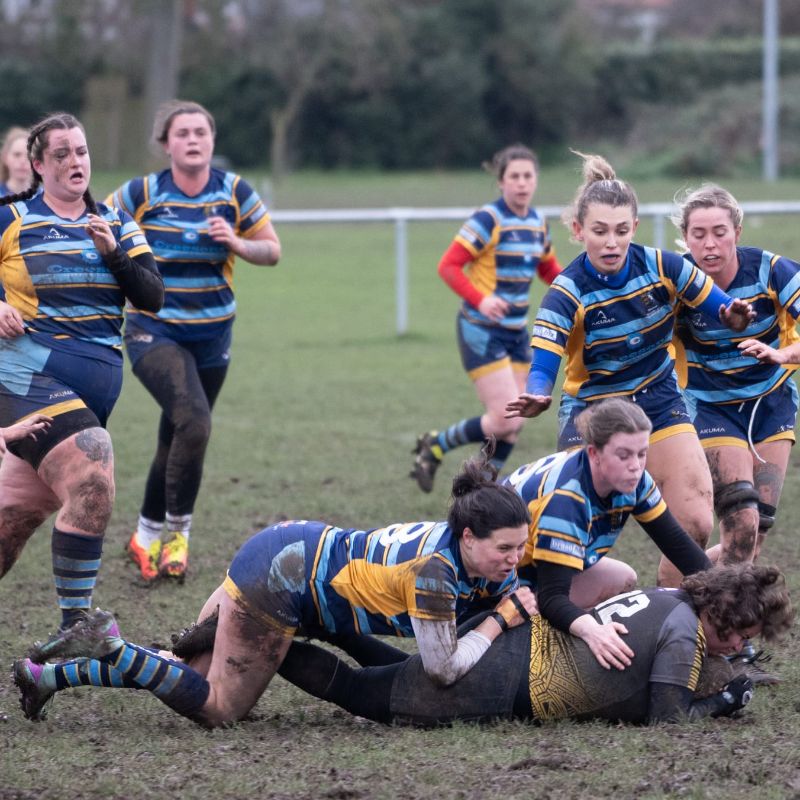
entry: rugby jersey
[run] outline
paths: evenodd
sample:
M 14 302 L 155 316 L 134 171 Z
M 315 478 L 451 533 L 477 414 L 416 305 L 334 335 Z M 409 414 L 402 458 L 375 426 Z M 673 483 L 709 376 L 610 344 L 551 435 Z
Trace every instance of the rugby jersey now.
M 444 621 L 455 620 L 469 605 L 489 597 L 499 597 L 519 586 L 515 572 L 502 583 L 469 577 L 461 559 L 458 541 L 446 522 L 417 522 L 395 524 L 368 531 L 338 528 L 320 523 L 308 523 L 306 537 L 306 618 L 324 626 L 328 631 L 368 633 L 401 636 L 413 636 L 411 616 L 423 620 Z M 289 521 L 275 527 L 297 524 Z
M 75 220 L 64 219 L 50 210 L 41 193 L 28 200 L 0 207 L 0 282 L 3 288 L 3 299 L 17 309 L 25 321 L 28 333 L 47 346 L 74 349 L 74 344 L 82 342 L 120 350 L 124 295 L 115 277 L 107 267 L 87 231 L 88 217 L 86 213 Z M 98 214 L 107 221 L 115 238 L 124 252 L 132 258 L 150 250 L 139 226 L 123 211 L 97 204 Z
M 511 487 L 525 500 L 531 515 L 528 541 L 517 568 L 521 577 L 535 583 L 535 571 L 529 566 L 539 561 L 545 561 L 580 570 L 588 569 L 611 550 L 630 515 L 645 524 L 663 514 L 667 508 L 659 490 L 649 473 L 645 470 L 634 492 L 624 493 L 613 491 L 606 497 L 600 498 L 594 489 L 587 451 L 582 449 L 557 453 L 520 467 L 502 481 Z
M 738 271 L 726 290 L 729 295 L 749 302 L 757 316 L 742 334 L 727 329 L 719 320 L 689 309 L 681 309 L 678 318 L 676 345 L 676 367 L 681 385 L 694 399 L 709 403 L 740 403 L 767 394 L 785 382 L 798 366 L 761 363 L 752 356 L 743 356 L 736 345 L 748 338 L 754 338 L 776 349 L 800 341 L 795 325 L 800 314 L 800 263 L 753 247 L 737 247 Z
M 584 252 L 557 276 L 542 301 L 533 327 L 531 345 L 549 352 L 561 359 L 566 352 L 567 360 L 563 392 L 582 401 L 592 401 L 611 396 L 632 394 L 671 371 L 674 365 L 672 344 L 676 307 L 680 302 L 695 309 L 706 300 L 714 288 L 714 282 L 697 267 L 677 254 L 631 243 L 621 285 L 612 286 L 588 266 Z
M 155 314 L 128 307 L 127 314 L 140 327 L 155 334 L 166 334 L 176 340 L 188 341 L 213 338 L 234 318 L 236 308 L 232 283 L 235 254 L 220 243 L 214 241 L 208 233 L 208 217 L 219 216 L 228 221 L 237 235 L 248 239 L 269 222 L 269 216 L 260 198 L 245 180 L 234 173 L 212 168 L 208 182 L 200 193 L 190 198 L 175 185 L 170 169 L 133 179 L 114 192 L 109 201 L 130 214 L 140 225 L 152 249 L 165 285 L 165 301 L 161 310 Z
M 475 257 L 465 271 L 469 279 L 480 292 L 486 295 L 494 294 L 510 304 L 509 313 L 499 322 L 490 319 L 469 303 L 463 302 L 462 311 L 470 321 L 493 326 L 498 325 L 513 329 L 527 327 L 530 284 L 542 259 L 554 256 L 548 225 L 543 217 L 533 208 L 523 217 L 516 215 L 502 198 L 483 206 L 464 223 L 454 240 Z

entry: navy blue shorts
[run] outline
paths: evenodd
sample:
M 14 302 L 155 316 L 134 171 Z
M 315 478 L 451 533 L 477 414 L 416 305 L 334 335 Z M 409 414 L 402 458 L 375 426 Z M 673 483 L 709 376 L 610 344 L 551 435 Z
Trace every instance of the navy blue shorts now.
M 0 426 L 5 427 L 35 413 L 41 413 L 54 417 L 87 407 L 96 417 L 100 425 L 105 426 L 121 390 L 123 374 L 121 354 L 115 351 L 100 359 L 91 357 L 91 349 L 84 344 L 76 343 L 76 352 L 49 348 L 28 334 L 10 339 L 0 339 Z
M 457 339 L 463 367 L 472 380 L 484 374 L 509 365 L 514 369 L 527 373 L 531 364 L 532 351 L 530 345 L 530 335 L 525 328 L 516 330 L 495 326 L 480 325 L 469 321 L 460 311 L 457 317 Z
M 656 381 L 637 392 L 626 397 L 641 406 L 654 426 L 650 436 L 650 444 L 678 434 L 688 432 L 695 433 L 686 403 L 677 383 L 674 373 L 669 373 L 666 377 Z M 566 450 L 584 445 L 584 443 L 575 425 L 575 419 L 590 403 L 562 394 L 561 403 L 558 414 L 558 450 Z
M 129 318 L 126 322 L 125 331 L 123 339 L 129 359 L 134 366 L 142 356 L 162 346 L 178 346 L 189 352 L 192 356 L 199 370 L 216 367 L 227 366 L 230 361 L 230 350 L 232 342 L 232 324 L 227 326 L 223 333 L 213 338 L 189 341 L 177 340 L 162 334 L 156 334 L 137 325 Z
M 290 637 L 302 623 L 308 586 L 306 574 L 306 545 L 315 553 L 321 535 L 328 527 L 324 522 L 288 521 L 265 528 L 246 541 L 233 558 L 223 585 L 227 593 L 253 616 L 269 627 Z
M 731 446 L 748 448 L 750 444 L 781 440 L 795 441 L 794 431 L 798 407 L 798 391 L 793 380 L 789 378 L 775 390 L 759 398 L 738 403 L 713 404 L 697 401 L 687 392 L 687 402 L 699 437 L 704 448 Z

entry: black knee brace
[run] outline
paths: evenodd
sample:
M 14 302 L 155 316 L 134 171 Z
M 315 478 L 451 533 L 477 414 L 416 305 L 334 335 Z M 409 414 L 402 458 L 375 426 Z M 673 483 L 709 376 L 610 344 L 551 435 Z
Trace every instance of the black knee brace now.
M 774 524 L 775 520 L 776 507 L 759 500 L 758 504 L 759 516 L 759 522 L 758 533 L 764 536 Z
M 758 508 L 759 502 L 759 496 L 751 481 L 742 480 L 728 483 L 715 488 L 714 495 L 714 510 L 718 519 L 722 519 L 727 515 L 746 508 Z

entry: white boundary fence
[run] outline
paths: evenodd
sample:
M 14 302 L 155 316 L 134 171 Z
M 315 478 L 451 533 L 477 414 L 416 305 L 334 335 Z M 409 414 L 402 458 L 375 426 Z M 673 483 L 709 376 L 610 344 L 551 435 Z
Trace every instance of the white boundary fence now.
M 381 209 L 297 210 L 276 210 L 270 213 L 272 220 L 279 224 L 293 223 L 379 222 L 395 224 L 395 267 L 396 331 L 398 335 L 406 334 L 408 326 L 408 223 L 455 220 L 464 221 L 475 211 L 475 207 L 410 208 L 398 207 Z M 639 206 L 639 219 L 651 218 L 653 226 L 653 247 L 664 248 L 667 226 L 675 205 L 670 203 L 650 203 Z M 800 201 L 754 201 L 740 203 L 746 215 L 800 214 Z M 537 210 L 549 219 L 557 219 L 563 210 L 560 206 L 537 206 Z

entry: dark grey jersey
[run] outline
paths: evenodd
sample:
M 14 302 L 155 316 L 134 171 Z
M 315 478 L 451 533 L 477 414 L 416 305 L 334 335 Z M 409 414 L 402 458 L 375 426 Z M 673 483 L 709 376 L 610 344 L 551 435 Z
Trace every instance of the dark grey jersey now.
M 554 629 L 540 616 L 534 617 L 531 624 L 531 654 L 529 668 L 530 699 L 534 717 L 541 720 L 571 717 L 580 719 L 593 717 L 632 722 L 644 722 L 648 717 L 650 682 L 676 685 L 695 691 L 706 647 L 703 629 L 685 593 L 672 590 L 644 589 L 617 596 L 595 607 L 591 613 L 600 623 L 621 622 L 629 632 L 622 636 L 634 653 L 631 666 L 623 670 L 604 669 L 581 639 Z M 510 636 L 515 629 L 503 635 Z

